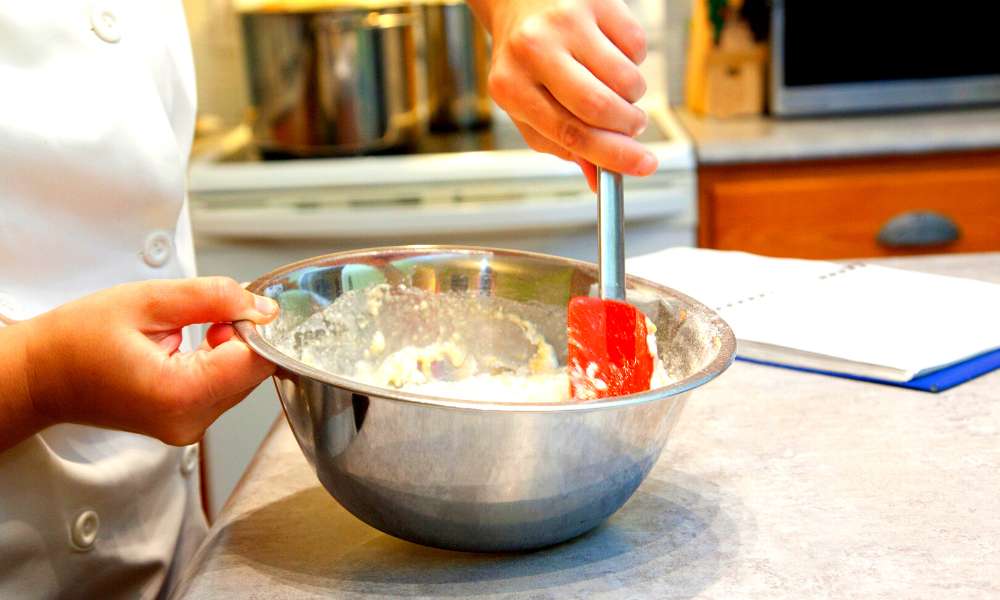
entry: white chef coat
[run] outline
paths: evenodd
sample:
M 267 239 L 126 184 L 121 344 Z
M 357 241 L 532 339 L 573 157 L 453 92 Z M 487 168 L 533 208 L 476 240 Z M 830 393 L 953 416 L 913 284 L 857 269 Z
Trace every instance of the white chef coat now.
M 195 109 L 194 77 L 190 44 L 180 0 L 45 0 L 41 2 L 2 2 L 0 9 L 0 313 L 22 320 L 91 292 L 126 281 L 194 275 L 193 251 L 185 197 L 186 160 L 191 146 Z M 205 525 L 199 502 L 197 447 L 173 448 L 147 437 L 77 425 L 58 425 L 0 454 L 0 598 L 69 597 L 99 598 L 152 597 L 163 594 L 172 575 L 204 534 Z

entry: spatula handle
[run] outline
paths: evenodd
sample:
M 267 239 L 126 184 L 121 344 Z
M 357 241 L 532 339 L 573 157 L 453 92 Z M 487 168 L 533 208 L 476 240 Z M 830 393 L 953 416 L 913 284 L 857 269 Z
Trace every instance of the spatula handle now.
M 621 300 L 625 299 L 624 272 L 624 227 L 623 182 L 621 174 L 599 168 L 597 172 L 598 190 L 598 238 L 599 291 L 601 298 Z

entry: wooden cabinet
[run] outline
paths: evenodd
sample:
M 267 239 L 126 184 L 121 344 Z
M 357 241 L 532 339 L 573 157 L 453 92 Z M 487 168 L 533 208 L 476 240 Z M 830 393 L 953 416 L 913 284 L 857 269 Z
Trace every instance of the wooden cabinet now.
M 747 251 L 766 255 L 813 258 L 847 258 L 926 253 L 1000 251 L 1000 151 L 909 156 L 879 157 L 839 160 L 740 165 L 704 166 L 699 169 L 699 246 L 711 248 Z

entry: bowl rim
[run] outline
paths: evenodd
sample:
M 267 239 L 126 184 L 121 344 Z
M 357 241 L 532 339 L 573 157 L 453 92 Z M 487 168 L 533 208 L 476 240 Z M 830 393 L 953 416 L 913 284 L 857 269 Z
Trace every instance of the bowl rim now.
M 283 370 L 327 384 L 385 400 L 443 408 L 489 412 L 543 413 L 586 412 L 641 404 L 682 394 L 710 381 L 726 370 L 735 358 L 736 340 L 731 328 L 719 314 L 704 304 L 674 289 L 643 278 L 626 275 L 626 289 L 637 283 L 701 308 L 718 330 L 720 343 L 714 358 L 696 372 L 666 386 L 639 393 L 599 400 L 561 403 L 528 403 L 453 399 L 436 397 L 371 385 L 320 370 L 287 355 L 267 341 L 252 321 L 244 320 L 233 322 L 234 327 L 241 338 L 254 352 Z M 278 277 L 305 267 L 351 260 L 360 261 L 387 254 L 415 256 L 436 253 L 479 255 L 485 254 L 556 261 L 583 270 L 597 272 L 597 265 L 589 262 L 536 252 L 470 245 L 400 245 L 375 247 L 325 254 L 283 265 L 262 275 L 245 286 L 248 291 L 258 293 Z

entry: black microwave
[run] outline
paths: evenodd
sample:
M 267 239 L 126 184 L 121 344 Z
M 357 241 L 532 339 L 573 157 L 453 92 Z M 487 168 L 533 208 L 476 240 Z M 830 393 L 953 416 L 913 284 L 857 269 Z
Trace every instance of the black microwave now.
M 995 1 L 970 0 L 918 3 L 877 0 L 812 1 L 808 0 L 773 0 L 771 18 L 770 110 L 774 115 L 800 115 L 979 104 L 1000 102 L 1000 9 Z

